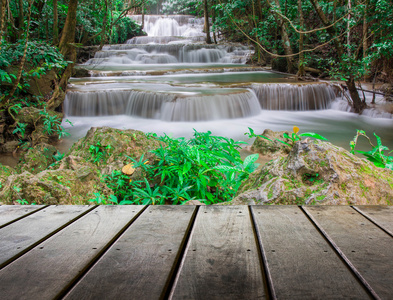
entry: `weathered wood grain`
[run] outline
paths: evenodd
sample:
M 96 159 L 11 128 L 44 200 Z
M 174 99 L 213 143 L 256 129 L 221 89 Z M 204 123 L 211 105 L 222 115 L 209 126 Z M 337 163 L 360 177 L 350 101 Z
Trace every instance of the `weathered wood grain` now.
M 360 212 L 377 224 L 390 234 L 393 238 L 393 206 L 355 206 L 355 209 L 359 210 Z
M 127 226 L 144 206 L 100 206 L 72 224 L 48 240 L 42 243 L 11 264 L 0 271 L 0 291 L 1 299 L 53 299 L 63 292 L 83 271 L 95 257 L 99 256 L 105 247 L 113 241 L 121 230 Z
M 50 206 L 39 211 L 20 220 L 0 229 L 0 269 L 11 261 L 47 238 L 80 216 L 93 207 L 89 206 Z
M 252 209 L 262 244 L 264 256 L 266 257 L 274 291 L 278 299 L 369 299 L 367 292 L 331 247 L 312 224 L 304 213 L 296 206 L 253 206 Z
M 347 206 L 327 206 L 313 207 L 309 206 L 304 208 L 317 222 L 324 230 L 364 278 L 380 298 L 385 299 L 391 299 L 393 292 L 393 238 L 353 209 Z
M 36 211 L 43 208 L 45 206 L 41 205 L 33 205 L 28 206 L 26 205 L 22 206 L 18 205 L 1 205 L 0 208 L 0 228 L 4 227 L 5 226 L 10 223 Z
M 170 277 L 177 260 L 179 251 L 183 246 L 184 240 L 192 219 L 195 206 L 150 206 L 147 210 L 135 221 L 121 237 L 105 254 L 97 263 L 70 292 L 64 299 L 139 299 L 159 299 L 165 292 Z
M 212 206 L 202 206 L 198 213 L 185 258 L 180 269 L 171 295 L 172 299 L 265 299 L 266 297 L 260 259 L 249 211 L 247 206 L 228 206 L 224 207 Z

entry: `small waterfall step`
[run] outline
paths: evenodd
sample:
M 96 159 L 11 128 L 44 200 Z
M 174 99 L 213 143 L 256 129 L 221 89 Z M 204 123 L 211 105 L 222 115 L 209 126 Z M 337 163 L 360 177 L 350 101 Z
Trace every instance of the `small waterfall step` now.
M 127 40 L 126 44 L 130 44 L 134 45 L 139 44 L 178 44 L 176 43 L 188 44 L 200 42 L 204 42 L 205 40 L 205 36 L 182 37 L 180 36 L 138 36 L 140 37 L 135 37 L 131 39 Z
M 204 36 L 203 29 L 204 20 L 193 16 L 181 15 L 144 15 L 144 26 L 143 30 L 150 36 L 181 36 L 185 37 Z M 136 21 L 137 23 L 142 24 L 142 15 L 130 15 L 129 17 Z
M 260 113 L 260 105 L 253 91 L 245 89 L 211 89 L 208 94 L 204 89 L 177 88 L 169 91 L 161 91 L 153 92 L 146 90 L 107 90 L 84 93 L 80 92 L 68 92 L 64 108 L 66 116 L 93 116 L 124 115 L 135 116 L 144 118 L 159 119 L 165 121 L 202 121 L 224 119 L 242 118 L 254 116 Z

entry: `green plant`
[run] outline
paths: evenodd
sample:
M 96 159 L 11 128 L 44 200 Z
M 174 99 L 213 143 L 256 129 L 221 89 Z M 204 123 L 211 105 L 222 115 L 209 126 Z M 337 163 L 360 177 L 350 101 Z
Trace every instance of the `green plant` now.
M 44 119 L 43 123 L 44 127 L 43 132 L 49 134 L 47 135 L 51 135 L 56 134 L 60 140 L 63 136 L 68 136 L 69 134 L 61 125 L 61 119 L 55 115 L 50 115 L 47 111 L 45 106 L 44 108 L 39 114 L 44 117 L 42 118 Z
M 148 134 L 148 138 L 155 138 L 166 144 L 150 152 L 154 154 L 154 161 L 148 161 L 142 156 L 138 161 L 130 157 L 133 163 L 133 168 L 140 171 L 143 176 L 143 180 L 134 180 L 119 171 L 113 171 L 111 175 L 106 176 L 104 180 L 107 185 L 114 193 L 117 198 L 136 204 L 182 204 L 193 199 L 200 199 L 207 204 L 217 203 L 231 200 L 243 180 L 259 166 L 255 162 L 258 158 L 258 154 L 250 155 L 243 161 L 238 150 L 243 142 L 212 135 L 210 131 L 203 133 L 194 130 L 194 137 L 190 139 L 180 138 L 172 138 L 166 135 L 159 137 L 154 134 Z M 96 148 L 92 149 L 93 154 Z
M 353 154 L 356 152 L 363 155 L 376 166 L 382 168 L 387 168 L 393 170 L 393 156 L 388 155 L 393 152 L 393 150 L 385 154 L 385 151 L 389 151 L 389 148 L 383 145 L 380 137 L 374 133 L 374 135 L 377 141 L 377 147 L 372 143 L 370 139 L 363 130 L 357 130 L 357 133 L 352 141 L 350 142 L 351 152 Z M 362 136 L 367 139 L 369 143 L 372 147 L 372 150 L 368 151 L 363 151 L 355 150 L 358 140 L 359 136 Z
M 21 205 L 29 205 L 28 201 L 24 199 L 19 199 L 15 201 Z
M 109 155 L 112 148 L 112 146 L 110 145 L 104 146 L 103 147 L 99 141 L 94 145 L 92 145 L 89 147 L 89 151 L 92 157 L 93 162 L 97 164 L 98 165 Z
M 60 153 L 58 150 L 57 153 L 53 155 L 53 157 L 55 160 L 57 162 L 63 159 L 65 155 L 64 153 Z
M 320 135 L 312 132 L 308 132 L 299 134 L 298 135 L 299 129 L 297 126 L 293 126 L 293 131 L 291 135 L 289 135 L 286 133 L 283 134 L 283 137 L 290 140 L 292 143 L 290 144 L 286 142 L 276 138 L 277 141 L 290 147 L 294 147 L 292 146 L 297 142 L 302 140 L 302 137 L 311 137 L 313 138 L 322 140 L 327 141 L 327 139 Z M 256 137 L 260 137 L 269 141 L 273 142 L 273 140 L 262 135 L 258 135 L 254 133 L 253 129 L 249 128 L 249 133 L 244 133 L 250 137 L 248 138 Z
M 12 133 L 15 134 L 20 133 L 20 135 L 23 139 L 24 138 L 25 132 L 28 125 L 29 124 L 24 123 L 20 123 L 18 122 L 15 129 L 14 129 Z

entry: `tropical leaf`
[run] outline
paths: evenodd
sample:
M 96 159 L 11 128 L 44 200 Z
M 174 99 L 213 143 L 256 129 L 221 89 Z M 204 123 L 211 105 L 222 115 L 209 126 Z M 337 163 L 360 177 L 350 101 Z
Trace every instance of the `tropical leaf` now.
M 310 132 L 305 133 L 299 134 L 299 136 L 304 137 L 310 137 L 322 140 L 329 141 L 326 138 L 318 134 Z
M 245 159 L 243 164 L 244 168 L 246 168 L 250 165 L 254 163 L 259 157 L 259 154 L 254 154 L 247 156 Z
M 276 138 L 277 141 L 290 147 L 291 147 L 293 146 L 283 141 Z

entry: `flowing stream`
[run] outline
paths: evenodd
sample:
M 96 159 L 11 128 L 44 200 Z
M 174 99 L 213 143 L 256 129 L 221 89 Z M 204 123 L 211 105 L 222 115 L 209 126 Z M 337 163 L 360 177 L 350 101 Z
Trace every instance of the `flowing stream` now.
M 300 127 L 301 132 L 311 131 L 321 134 L 334 143 L 347 149 L 357 129 L 365 129 L 370 136 L 374 131 L 383 138 L 383 143 L 393 149 L 393 121 L 390 114 L 368 109 L 362 117 L 350 112 L 344 99 L 336 98 L 335 89 L 327 83 L 310 83 L 298 82 L 291 76 L 271 72 L 266 69 L 245 65 L 252 52 L 248 47 L 237 44 L 208 45 L 204 43 L 203 20 L 190 16 L 156 16 L 145 16 L 145 30 L 149 36 L 136 37 L 121 45 L 108 45 L 82 66 L 90 70 L 91 77 L 71 79 L 64 106 L 66 117 L 74 126 L 64 122 L 63 125 L 72 135 L 64 140 L 61 146 L 66 151 L 75 140 L 85 135 L 88 129 L 93 126 L 109 126 L 119 128 L 130 128 L 160 134 L 165 133 L 177 137 L 181 136 L 188 137 L 192 136 L 193 130 L 204 131 L 210 130 L 215 134 L 248 141 L 244 134 L 250 126 L 257 133 L 261 133 L 268 128 L 274 130 L 291 130 L 294 125 Z M 141 16 L 131 16 L 137 21 L 141 22 Z

